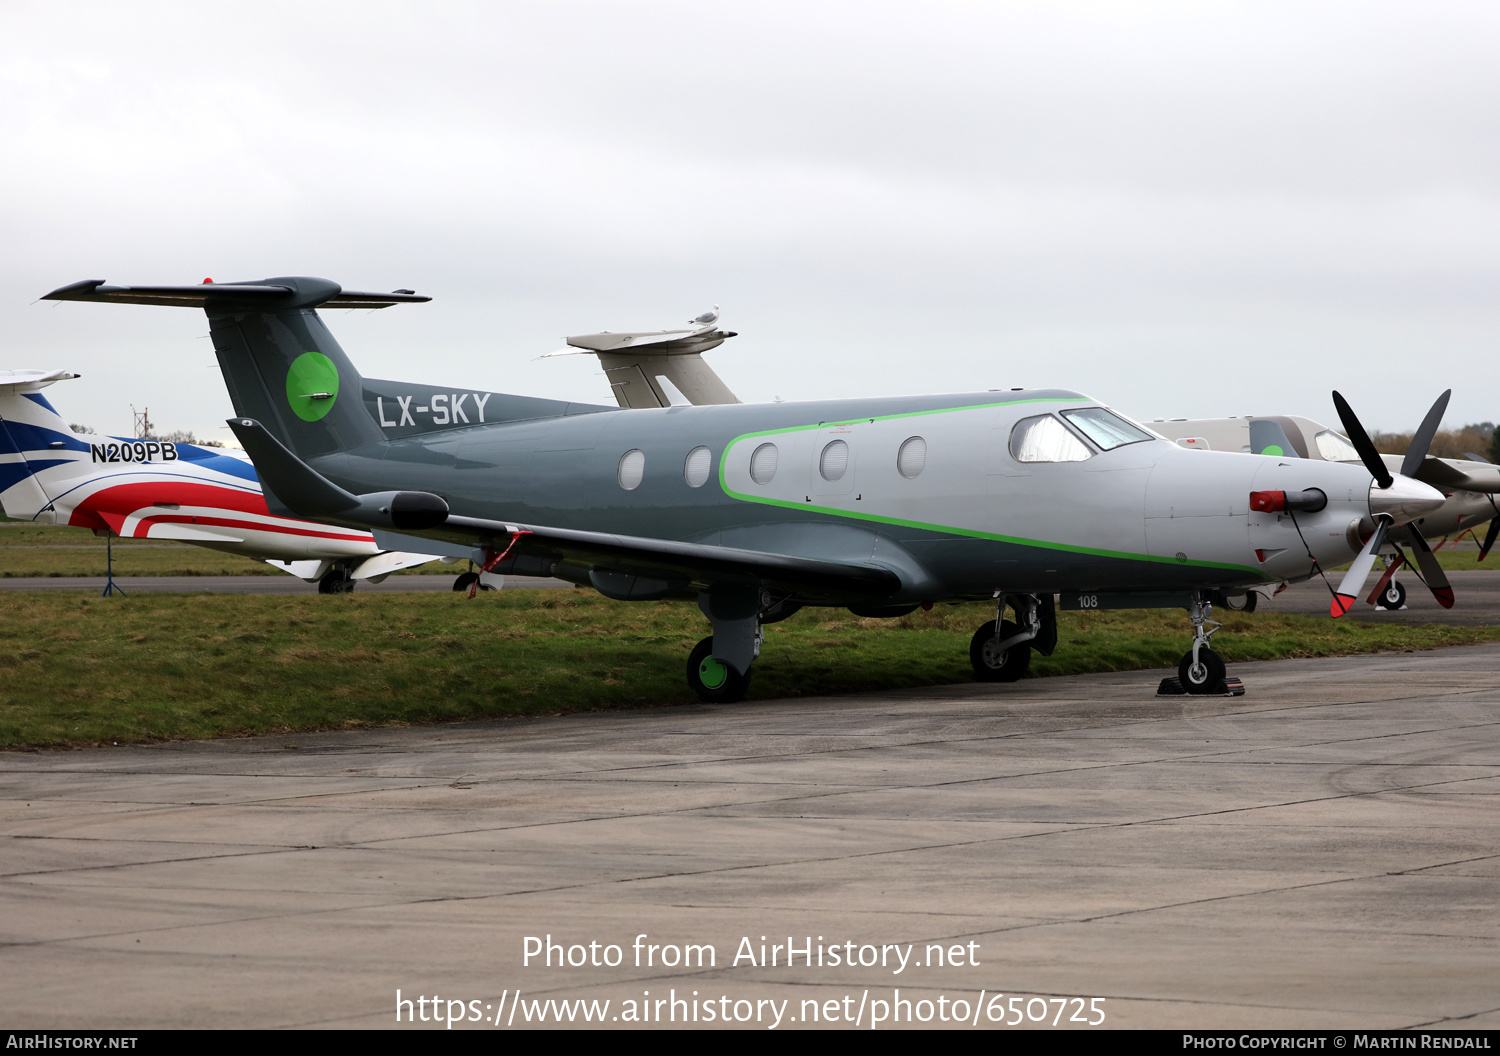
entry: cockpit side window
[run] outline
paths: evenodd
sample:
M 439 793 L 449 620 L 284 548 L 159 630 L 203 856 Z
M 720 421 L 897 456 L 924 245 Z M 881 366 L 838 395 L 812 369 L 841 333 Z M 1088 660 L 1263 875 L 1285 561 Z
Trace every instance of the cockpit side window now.
M 1105 408 L 1094 407 L 1062 411 L 1063 416 L 1081 431 L 1102 450 L 1107 451 L 1128 444 L 1154 439 L 1152 435 Z
M 1359 461 L 1360 457 L 1357 451 L 1350 442 L 1341 435 L 1331 430 L 1323 430 L 1316 434 L 1314 441 L 1319 453 L 1325 460 L 1342 462 Z
M 1012 429 L 1009 448 L 1017 462 L 1030 463 L 1067 462 L 1083 461 L 1093 456 L 1093 451 L 1057 418 L 1051 415 L 1042 415 L 1021 420 Z

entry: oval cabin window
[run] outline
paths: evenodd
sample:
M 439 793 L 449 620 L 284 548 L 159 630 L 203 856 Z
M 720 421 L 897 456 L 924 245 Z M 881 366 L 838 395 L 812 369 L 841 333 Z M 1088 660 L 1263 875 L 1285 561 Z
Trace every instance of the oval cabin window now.
M 688 455 L 685 463 L 684 472 L 685 481 L 690 487 L 697 488 L 702 486 L 707 482 L 712 466 L 712 456 L 709 448 L 705 446 L 700 446 L 693 449 Z
M 908 479 L 914 478 L 920 474 L 925 466 L 927 447 L 925 439 L 919 436 L 913 436 L 904 441 L 898 452 L 898 470 L 902 476 Z
M 836 482 L 842 479 L 848 469 L 849 451 L 847 443 L 842 440 L 835 440 L 825 446 L 820 456 L 819 467 L 820 474 L 826 481 Z
M 778 452 L 776 445 L 772 443 L 764 443 L 755 449 L 751 459 L 750 468 L 750 474 L 753 481 L 758 484 L 763 485 L 769 484 L 775 474 L 777 466 Z
M 626 490 L 633 490 L 639 486 L 642 481 L 644 472 L 645 457 L 642 451 L 638 449 L 632 449 L 624 454 L 619 461 L 618 470 L 618 481 L 621 487 Z

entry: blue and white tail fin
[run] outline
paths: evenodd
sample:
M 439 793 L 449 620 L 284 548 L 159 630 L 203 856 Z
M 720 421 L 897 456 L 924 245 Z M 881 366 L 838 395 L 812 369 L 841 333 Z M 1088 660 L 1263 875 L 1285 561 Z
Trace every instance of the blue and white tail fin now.
M 50 499 L 37 474 L 59 464 L 75 462 L 89 453 L 89 444 L 75 435 L 40 390 L 58 381 L 81 376 L 64 370 L 0 370 L 0 504 L 8 518 L 51 522 Z

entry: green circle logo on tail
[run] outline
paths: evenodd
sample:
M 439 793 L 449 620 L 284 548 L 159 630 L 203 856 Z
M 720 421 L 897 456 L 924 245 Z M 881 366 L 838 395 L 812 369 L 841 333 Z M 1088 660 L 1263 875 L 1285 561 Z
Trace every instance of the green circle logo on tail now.
M 318 421 L 332 410 L 338 393 L 339 379 L 336 365 L 322 353 L 310 352 L 298 357 L 290 366 L 286 380 L 286 391 L 289 404 L 298 417 L 306 421 Z

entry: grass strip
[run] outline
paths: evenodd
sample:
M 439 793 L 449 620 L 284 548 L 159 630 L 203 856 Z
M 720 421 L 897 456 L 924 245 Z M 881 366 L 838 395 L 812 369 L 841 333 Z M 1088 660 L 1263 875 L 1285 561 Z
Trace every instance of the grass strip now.
M 146 594 L 106 599 L 70 593 L 16 591 L 0 595 L 0 660 L 7 674 L 0 691 L 0 745 L 4 747 L 85 745 L 440 722 L 450 720 L 690 703 L 683 672 L 688 652 L 709 629 L 694 605 L 680 602 L 621 603 L 581 590 L 520 590 L 467 597 L 450 593 L 322 596 L 186 595 Z M 750 690 L 751 699 L 845 693 L 970 681 L 968 639 L 994 609 L 977 604 L 939 607 L 895 620 L 862 619 L 841 610 L 807 610 L 769 627 Z M 1228 615 L 1213 644 L 1228 662 L 1420 649 L 1500 639 L 1500 627 L 1379 624 L 1257 612 Z M 1032 676 L 1175 666 L 1190 642 L 1190 624 L 1180 610 L 1060 613 L 1058 648 L 1051 658 L 1033 657 Z

